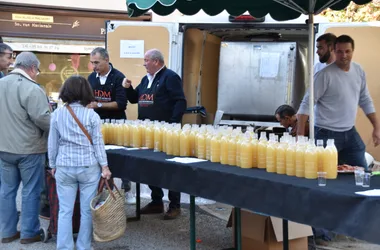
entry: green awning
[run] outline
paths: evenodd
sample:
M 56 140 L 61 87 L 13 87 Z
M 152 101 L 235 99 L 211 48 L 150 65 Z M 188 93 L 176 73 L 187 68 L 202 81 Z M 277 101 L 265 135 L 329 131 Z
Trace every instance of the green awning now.
M 344 8 L 349 4 L 351 0 L 127 0 L 128 12 L 131 17 L 140 16 L 150 9 L 157 14 L 162 15 L 167 15 L 171 13 L 176 9 L 186 15 L 193 15 L 202 10 L 209 15 L 213 16 L 218 14 L 225 10 L 231 15 L 238 16 L 248 11 L 253 17 L 262 17 L 268 14 L 277 21 L 283 21 L 297 18 L 302 14 L 318 14 L 326 8 L 330 8 L 334 10 L 340 10 Z M 372 1 L 370 0 L 352 0 L 357 4 L 365 4 Z

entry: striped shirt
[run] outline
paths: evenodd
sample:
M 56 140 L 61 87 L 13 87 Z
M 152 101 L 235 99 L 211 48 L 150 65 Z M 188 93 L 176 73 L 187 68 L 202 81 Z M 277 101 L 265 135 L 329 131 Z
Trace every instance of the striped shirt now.
M 48 141 L 48 149 L 49 163 L 51 168 L 55 168 L 58 166 L 68 166 L 73 167 L 90 166 L 98 164 L 103 167 L 108 165 L 103 139 L 101 132 L 101 123 L 99 115 L 92 109 L 85 108 L 80 103 L 72 103 L 70 106 L 91 137 L 93 142 L 93 146 L 65 106 L 59 108 L 52 113 L 51 124 Z

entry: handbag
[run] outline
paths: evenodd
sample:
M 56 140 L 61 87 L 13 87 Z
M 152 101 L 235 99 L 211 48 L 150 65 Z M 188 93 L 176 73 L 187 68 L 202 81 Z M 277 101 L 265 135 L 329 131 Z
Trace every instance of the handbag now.
M 93 226 L 93 236 L 95 241 L 100 242 L 106 242 L 114 240 L 124 235 L 126 228 L 127 223 L 125 209 L 125 203 L 124 192 L 119 190 L 114 184 L 115 190 L 111 190 L 109 183 L 103 178 L 102 178 L 99 186 L 98 193 L 91 201 L 90 205 L 92 214 Z M 103 187 L 106 186 L 106 189 Z

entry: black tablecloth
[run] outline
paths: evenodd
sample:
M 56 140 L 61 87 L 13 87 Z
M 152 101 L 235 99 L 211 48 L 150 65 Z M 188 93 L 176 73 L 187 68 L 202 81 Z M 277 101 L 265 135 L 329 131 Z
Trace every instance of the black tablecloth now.
M 302 178 L 292 177 L 270 173 L 260 169 L 247 169 L 208 162 L 186 164 L 178 163 L 164 160 L 174 157 L 161 153 L 157 153 L 150 150 L 107 150 L 109 165 L 114 177 L 126 177 L 132 181 L 161 187 L 213 200 L 256 212 L 278 217 L 292 221 L 318 227 L 371 242 L 380 244 L 380 238 L 377 230 L 380 226 L 380 220 L 376 217 L 380 210 L 380 197 L 368 197 L 356 195 L 355 191 L 363 191 L 369 189 L 356 186 L 353 174 L 342 174 L 335 180 L 327 180 L 327 186 L 319 187 L 316 180 L 309 180 Z M 371 178 L 371 189 L 380 188 L 380 176 Z

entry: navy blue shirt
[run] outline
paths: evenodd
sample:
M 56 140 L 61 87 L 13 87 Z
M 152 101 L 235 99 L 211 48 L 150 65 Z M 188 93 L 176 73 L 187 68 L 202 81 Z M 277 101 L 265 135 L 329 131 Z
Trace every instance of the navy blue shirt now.
M 125 78 L 124 74 L 112 67 L 111 63 L 110 65 L 112 69 L 108 75 L 105 84 L 101 85 L 99 79 L 96 72 L 91 73 L 88 78 L 88 80 L 94 92 L 94 95 L 97 102 L 117 102 L 118 108 L 113 110 L 109 109 L 94 109 L 99 115 L 101 119 L 126 119 L 125 111 L 127 103 L 126 90 L 122 86 L 123 79 Z
M 182 117 L 186 109 L 187 105 L 183 90 L 182 81 L 180 77 L 173 71 L 165 67 L 157 73 L 152 83 L 150 88 L 148 88 L 149 81 L 147 76 L 143 77 L 140 84 L 134 89 L 132 86 L 127 89 L 127 97 L 130 103 L 138 103 L 138 119 L 142 120 L 146 119 L 162 121 L 173 123 L 177 123 L 181 122 Z

